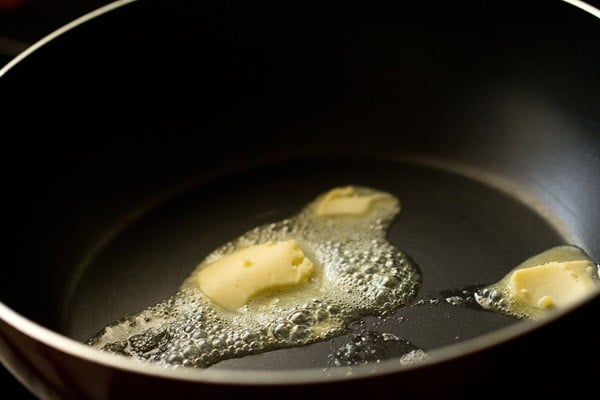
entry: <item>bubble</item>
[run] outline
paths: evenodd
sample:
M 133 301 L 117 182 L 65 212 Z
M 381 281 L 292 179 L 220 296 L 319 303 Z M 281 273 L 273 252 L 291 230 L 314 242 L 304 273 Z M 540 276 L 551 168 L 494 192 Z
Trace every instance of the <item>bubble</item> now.
M 181 364 L 183 361 L 183 357 L 181 354 L 177 353 L 172 353 L 167 356 L 166 362 L 170 364 Z
M 196 340 L 196 345 L 203 353 L 205 352 L 211 347 L 207 340 L 202 339 L 197 341 Z
M 393 300 L 393 293 L 388 289 L 383 288 L 376 291 L 375 295 L 375 299 L 378 304 L 383 305 Z
M 445 300 L 448 304 L 453 305 L 455 306 L 464 304 L 465 303 L 465 299 L 463 297 L 457 296 L 451 296 L 446 298 L 445 299 Z
M 286 321 L 284 321 L 276 324 L 272 330 L 273 336 L 279 340 L 285 340 L 289 338 L 293 326 L 290 322 Z
M 501 299 L 502 296 L 500 290 L 496 289 L 494 289 L 489 292 L 489 298 L 492 302 L 496 302 Z
M 335 315 L 339 314 L 341 310 L 339 306 L 335 305 L 331 305 L 327 307 L 327 310 L 330 314 Z
M 224 348 L 226 345 L 226 341 L 221 338 L 214 338 L 211 344 L 213 348 L 220 349 Z
M 426 353 L 411 342 L 400 338 L 393 334 L 384 332 L 366 331 L 354 335 L 349 341 L 341 346 L 328 356 L 329 363 L 336 366 L 349 366 L 374 362 L 378 362 L 385 359 L 400 357 L 401 362 L 406 364 L 413 363 L 426 358 Z
M 259 336 L 258 333 L 249 331 L 245 330 L 247 331 L 242 332 L 241 336 L 240 336 L 242 341 L 246 343 L 250 343 L 250 342 L 258 340 Z
M 302 325 L 295 325 L 297 326 L 293 326 L 290 332 L 290 337 L 291 339 L 296 341 L 300 341 L 304 340 L 308 338 L 310 334 L 310 328 L 307 327 Z
M 329 312 L 323 309 L 317 309 L 314 313 L 314 318 L 316 322 L 320 322 L 324 321 L 328 319 L 330 315 Z
M 202 354 L 202 350 L 198 347 L 194 345 L 190 345 L 185 347 L 182 352 L 183 356 L 187 359 L 193 359 L 197 358 Z
M 313 325 L 315 321 L 313 316 L 310 311 L 306 310 L 300 310 L 302 311 L 297 311 L 292 314 L 289 319 L 293 324 L 300 325 L 304 325 L 309 326 Z
M 205 331 L 203 330 L 197 330 L 193 332 L 192 337 L 194 339 L 202 339 L 207 337 L 207 335 Z

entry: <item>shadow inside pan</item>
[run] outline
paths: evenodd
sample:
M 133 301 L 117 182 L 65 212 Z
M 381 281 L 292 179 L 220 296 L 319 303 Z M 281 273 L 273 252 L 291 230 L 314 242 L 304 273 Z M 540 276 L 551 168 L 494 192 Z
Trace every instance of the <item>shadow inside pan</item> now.
M 526 258 L 557 245 L 568 243 L 555 227 L 535 210 L 510 194 L 491 185 L 444 169 L 416 163 L 355 159 L 306 159 L 259 167 L 198 184 L 156 207 L 125 227 L 89 261 L 65 300 L 61 332 L 82 342 L 115 320 L 142 310 L 164 300 L 176 292 L 180 284 L 209 252 L 255 227 L 294 215 L 319 194 L 336 186 L 351 184 L 362 185 L 392 193 L 400 199 L 402 209 L 388 232 L 388 240 L 396 247 L 410 256 L 422 270 L 423 284 L 414 304 L 398 310 L 388 318 L 371 317 L 351 324 L 346 334 L 328 341 L 222 361 L 212 368 L 235 368 L 268 369 L 326 367 L 334 365 L 337 351 L 358 338 L 373 339 L 367 352 L 345 363 L 364 362 L 401 356 L 411 349 L 430 350 L 471 338 L 517 322 L 514 318 L 484 310 L 473 304 L 453 305 L 443 297 L 471 287 L 495 282 Z M 391 334 L 400 339 L 392 346 L 378 344 L 373 332 Z

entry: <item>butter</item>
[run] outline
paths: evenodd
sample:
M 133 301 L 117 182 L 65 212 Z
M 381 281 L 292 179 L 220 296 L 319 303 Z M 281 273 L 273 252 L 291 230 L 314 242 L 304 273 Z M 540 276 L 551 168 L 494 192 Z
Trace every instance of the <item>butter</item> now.
M 579 247 L 572 245 L 561 245 L 546 250 L 527 259 L 513 269 L 500 280 L 479 290 L 475 294 L 475 299 L 483 308 L 497 311 L 520 318 L 525 318 L 533 320 L 541 320 L 551 315 L 555 311 L 582 301 L 598 292 L 600 287 L 599 266 Z
M 564 307 L 574 303 L 584 298 L 597 288 L 592 275 L 592 263 L 588 260 L 575 260 L 577 261 L 551 262 L 540 265 L 515 270 L 511 275 L 508 284 L 510 295 L 517 301 L 538 309 L 547 309 L 557 307 Z
M 366 213 L 375 201 L 385 198 L 387 197 L 383 194 L 360 195 L 353 186 L 347 186 L 333 189 L 323 196 L 322 200 L 315 206 L 315 215 L 320 216 L 324 216 L 348 214 L 353 214 L 358 215 Z
M 245 248 L 225 256 L 200 270 L 197 275 L 197 281 L 202 292 L 214 302 L 228 310 L 235 310 L 244 305 L 252 297 L 260 292 L 270 289 L 301 284 L 310 278 L 315 271 L 315 267 L 310 259 L 306 257 L 295 240 L 270 242 Z

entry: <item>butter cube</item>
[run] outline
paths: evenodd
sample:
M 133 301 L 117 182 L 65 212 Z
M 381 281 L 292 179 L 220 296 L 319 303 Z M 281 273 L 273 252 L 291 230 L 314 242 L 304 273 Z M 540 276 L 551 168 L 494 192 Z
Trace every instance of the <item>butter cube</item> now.
M 225 256 L 200 270 L 197 275 L 197 281 L 202 292 L 217 304 L 229 310 L 235 310 L 242 306 L 253 296 L 265 290 L 281 287 L 297 285 L 306 281 L 313 275 L 315 267 L 311 260 L 306 257 L 295 240 L 289 240 L 274 243 L 270 242 L 245 248 Z
M 590 271 L 591 262 L 587 260 L 576 260 L 578 261 L 550 262 L 537 266 L 515 270 L 510 277 L 509 288 L 513 298 L 531 307 L 542 309 L 567 306 L 584 298 L 597 288 Z
M 333 189 L 327 193 L 317 205 L 315 209 L 315 215 L 320 216 L 324 216 L 346 214 L 364 214 L 370 207 L 376 201 L 386 197 L 384 194 L 375 194 L 360 196 L 352 186 L 347 186 Z

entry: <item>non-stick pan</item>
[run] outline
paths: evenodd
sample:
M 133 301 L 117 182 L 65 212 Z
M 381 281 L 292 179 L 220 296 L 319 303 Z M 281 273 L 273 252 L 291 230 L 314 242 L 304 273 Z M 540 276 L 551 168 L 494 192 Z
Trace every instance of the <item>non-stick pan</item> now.
M 600 298 L 595 295 L 538 323 L 483 309 L 468 297 L 474 288 L 496 282 L 522 261 L 554 246 L 569 244 L 582 248 L 593 260 L 600 260 L 600 11 L 579 2 L 552 1 L 352 2 L 214 2 L 141 0 L 116 2 L 66 26 L 26 51 L 0 71 L 6 240 L 0 297 L 0 352 L 2 363 L 35 394 L 43 399 L 184 398 L 289 398 L 358 395 L 426 398 L 550 393 L 575 387 L 591 389 L 598 357 L 595 322 Z M 110 323 L 167 299 L 209 252 L 255 227 L 288 218 L 327 189 L 346 184 L 367 186 L 397 195 L 402 207 L 386 238 L 418 264 L 423 280 L 415 300 L 385 317 L 367 317 L 348 325 L 348 330 L 331 340 L 224 360 L 209 368 L 167 368 L 98 350 L 82 343 Z M 331 363 L 335 351 L 358 339 L 384 333 L 396 335 L 404 345 L 376 345 L 355 362 Z M 429 357 L 416 363 L 400 362 L 410 345 L 425 351 Z

